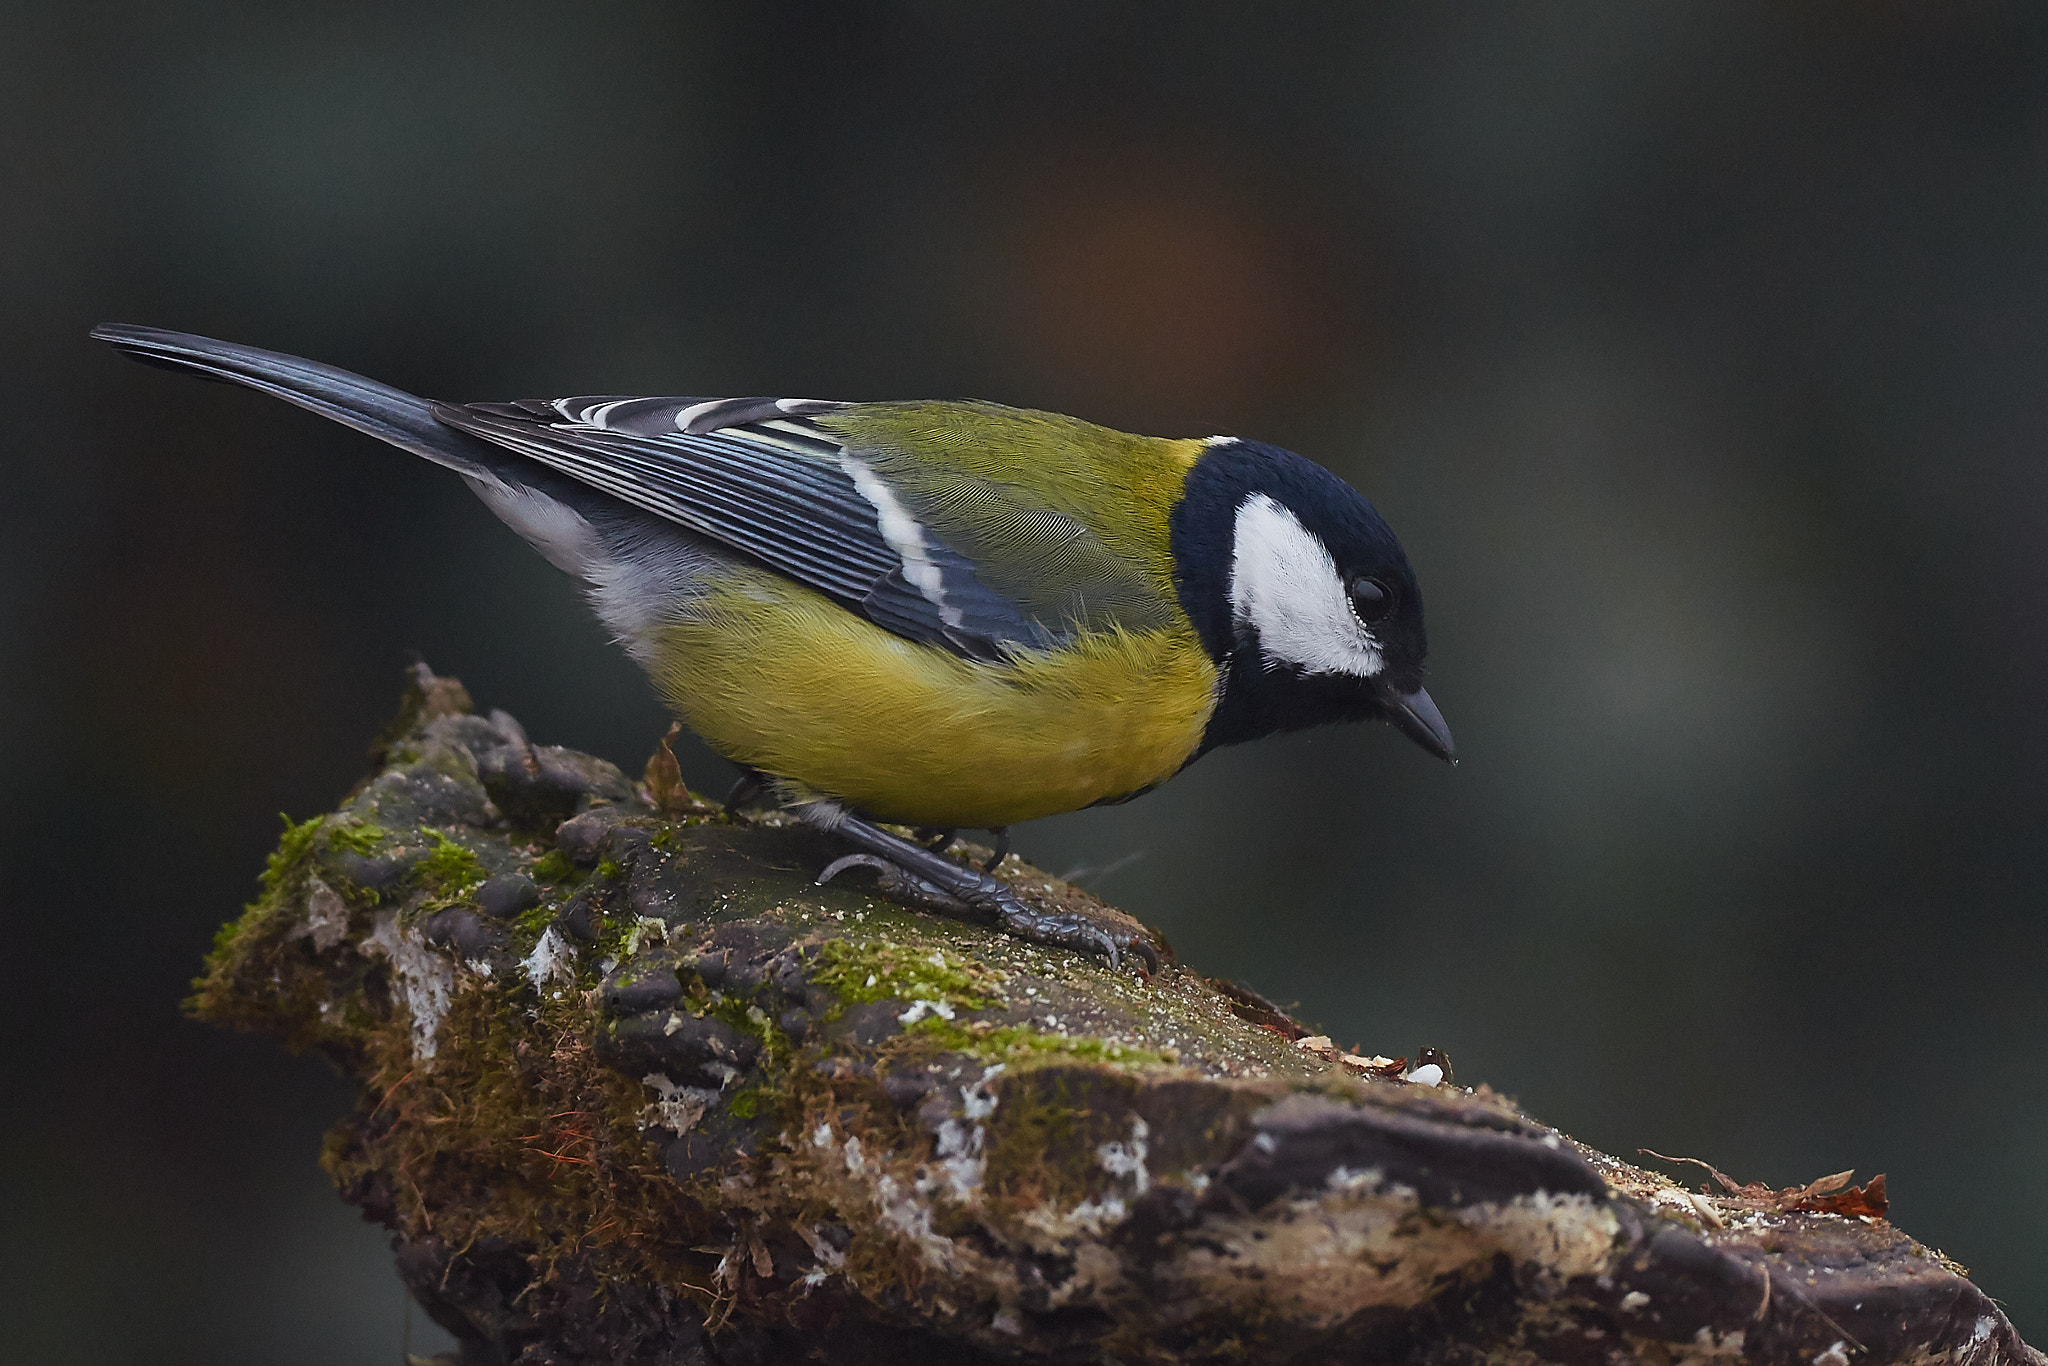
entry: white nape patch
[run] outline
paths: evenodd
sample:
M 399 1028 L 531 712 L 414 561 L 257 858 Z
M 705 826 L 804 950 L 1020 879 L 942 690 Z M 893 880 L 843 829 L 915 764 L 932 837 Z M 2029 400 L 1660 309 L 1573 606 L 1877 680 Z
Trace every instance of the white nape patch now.
M 465 482 L 493 514 L 527 540 L 556 568 L 579 577 L 589 577 L 594 566 L 601 561 L 593 528 L 578 512 L 557 500 L 531 488 L 466 474 Z
M 1385 663 L 1378 641 L 1358 618 L 1330 551 L 1289 509 L 1264 493 L 1252 493 L 1239 507 L 1235 521 L 1229 594 L 1235 621 L 1256 628 L 1265 660 L 1296 665 L 1309 674 L 1333 673 L 1372 678 L 1381 672 Z
M 852 456 L 842 454 L 839 462 L 864 498 L 876 509 L 881 535 L 900 558 L 905 579 L 938 609 L 942 621 L 951 626 L 959 626 L 964 618 L 958 609 L 947 605 L 943 585 L 943 573 L 927 554 L 923 528 L 884 481 L 863 462 Z

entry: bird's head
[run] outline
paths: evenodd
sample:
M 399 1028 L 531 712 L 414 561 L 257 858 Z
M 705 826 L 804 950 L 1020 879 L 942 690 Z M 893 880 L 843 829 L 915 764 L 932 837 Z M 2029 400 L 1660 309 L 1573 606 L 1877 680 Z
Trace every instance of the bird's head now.
M 1421 596 L 1407 559 L 1387 523 L 1360 494 L 1328 471 L 1284 449 L 1235 439 L 1215 438 L 1192 468 L 1170 522 L 1179 598 L 1222 675 L 1222 691 L 1202 748 L 1333 722 L 1383 718 L 1433 755 L 1455 762 L 1451 733 L 1421 683 L 1426 647 Z

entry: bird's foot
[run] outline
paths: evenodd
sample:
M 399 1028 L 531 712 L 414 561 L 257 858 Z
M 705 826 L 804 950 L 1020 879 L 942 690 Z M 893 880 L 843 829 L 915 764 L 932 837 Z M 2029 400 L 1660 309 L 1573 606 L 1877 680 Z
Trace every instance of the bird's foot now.
M 1115 969 L 1128 958 L 1137 959 L 1147 975 L 1159 968 L 1159 953 L 1141 926 L 1120 916 L 1117 921 L 1101 920 L 1071 909 L 1033 906 L 1006 883 L 982 871 L 956 863 L 822 802 L 797 809 L 808 822 L 834 831 L 864 850 L 832 862 L 817 879 L 823 885 L 852 867 L 868 867 L 880 874 L 882 894 L 933 912 L 993 925 L 1020 940 L 1101 956 Z
M 989 832 L 993 837 L 993 854 L 981 865 L 984 872 L 993 873 L 1010 852 L 1011 842 L 1009 826 L 991 827 Z
M 746 807 L 754 804 L 767 791 L 768 781 L 766 775 L 757 769 L 746 767 L 728 795 L 723 806 L 723 814 L 729 820 L 737 820 Z

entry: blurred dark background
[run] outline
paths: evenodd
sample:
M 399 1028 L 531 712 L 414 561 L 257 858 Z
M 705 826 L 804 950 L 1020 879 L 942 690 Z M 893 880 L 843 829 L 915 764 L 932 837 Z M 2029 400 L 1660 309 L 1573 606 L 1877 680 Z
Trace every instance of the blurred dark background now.
M 597 391 L 990 397 L 1172 436 L 1241 431 L 1301 449 L 1366 489 L 1402 534 L 1428 593 L 1436 695 L 1467 758 L 1449 772 L 1383 728 L 1321 732 L 1214 756 L 1145 801 L 1022 828 L 1021 851 L 1055 871 L 1128 861 L 1097 889 L 1165 930 L 1189 963 L 1243 979 L 1371 1051 L 1442 1045 L 1459 1066 L 1597 1146 L 1696 1154 L 1743 1178 L 1788 1185 L 1845 1167 L 1890 1173 L 1898 1222 L 1967 1264 L 2036 1342 L 2048 1337 L 2048 939 L 2042 669 L 2048 662 L 2048 10 L 1925 4 L 1130 5 L 1106 3 L 273 5 L 179 1 L 0 8 L 0 381 L 7 393 L 0 520 L 0 808 L 7 976 L 0 1165 L 0 1357 L 35 1363 L 393 1362 L 406 1314 L 379 1235 L 334 1200 L 315 1164 L 319 1134 L 347 1099 L 318 1063 L 182 1021 L 177 1005 L 214 926 L 246 900 L 278 819 L 325 810 L 356 777 L 412 647 L 533 732 L 638 767 L 665 718 L 562 580 L 439 470 L 279 403 L 138 368 L 83 337 L 101 319 L 170 325 L 320 357 L 432 395 L 475 400 Z M 688 776 L 720 789 L 729 771 L 699 750 Z

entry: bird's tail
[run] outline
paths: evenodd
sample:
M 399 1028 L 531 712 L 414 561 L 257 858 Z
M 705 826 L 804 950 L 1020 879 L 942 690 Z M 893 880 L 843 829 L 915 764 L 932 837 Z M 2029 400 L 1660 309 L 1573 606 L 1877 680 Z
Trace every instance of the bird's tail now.
M 495 483 L 508 458 L 505 452 L 435 420 L 429 401 L 342 369 L 298 357 L 194 335 L 135 325 L 104 324 L 93 329 L 90 335 L 145 363 L 250 387 L 347 425 L 465 475 Z

